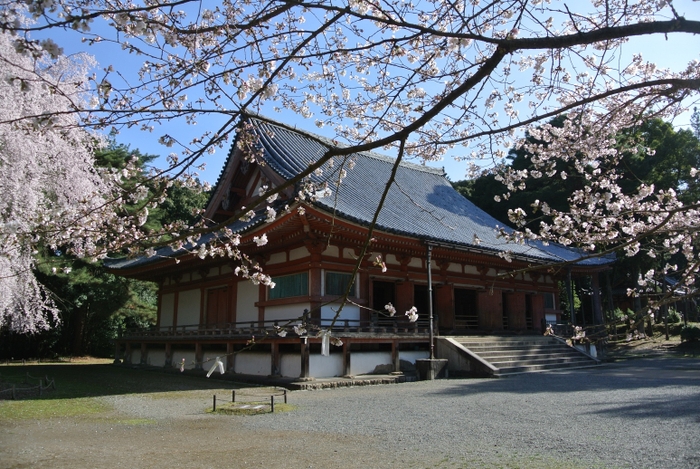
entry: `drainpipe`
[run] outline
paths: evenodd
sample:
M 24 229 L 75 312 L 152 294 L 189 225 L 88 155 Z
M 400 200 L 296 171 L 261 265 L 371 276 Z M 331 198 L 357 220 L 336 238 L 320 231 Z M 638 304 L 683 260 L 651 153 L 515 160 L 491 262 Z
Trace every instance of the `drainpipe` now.
M 428 244 L 427 249 L 427 264 L 428 286 L 428 291 L 429 319 L 429 330 L 430 352 L 430 358 L 431 360 L 435 358 L 434 353 L 434 342 L 433 319 L 433 306 L 432 289 L 431 258 L 432 246 Z
M 573 285 L 571 274 L 571 268 L 567 268 L 567 274 L 566 283 L 568 300 L 569 300 L 570 319 L 572 326 L 576 325 L 574 302 Z

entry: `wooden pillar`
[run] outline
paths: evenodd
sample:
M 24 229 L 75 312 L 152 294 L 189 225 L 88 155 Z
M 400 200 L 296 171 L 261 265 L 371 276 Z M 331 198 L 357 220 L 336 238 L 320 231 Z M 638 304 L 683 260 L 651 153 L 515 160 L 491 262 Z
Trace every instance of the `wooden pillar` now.
M 545 319 L 544 304 L 544 294 L 532 294 L 530 297 L 530 304 L 532 316 L 533 326 L 534 330 L 544 333 L 544 326 L 543 324 Z
M 591 275 L 592 299 L 593 317 L 593 321 L 594 325 L 598 325 L 603 324 L 602 303 L 600 289 L 599 274 L 596 272 Z
M 322 253 L 327 247 L 326 243 L 321 242 L 314 240 L 307 240 L 305 244 L 307 249 L 310 254 L 309 283 L 310 307 L 311 319 L 321 320 L 322 292 L 322 269 L 323 265 L 322 258 Z
M 573 284 L 571 274 L 571 270 L 570 267 L 567 271 L 566 284 L 567 296 L 569 304 L 570 321 L 573 327 L 576 325 L 576 318 L 575 314 L 574 301 Z
M 125 346 L 124 361 L 125 364 L 131 364 L 132 356 L 131 342 L 126 342 Z
M 162 291 L 163 283 L 162 279 L 159 283 L 159 285 L 157 293 L 157 302 L 156 309 L 157 313 L 156 322 L 156 329 L 159 329 L 161 326 L 162 301 Z
M 172 344 L 170 343 L 166 343 L 165 348 L 165 359 L 164 368 L 168 368 L 172 367 L 172 361 L 173 357 L 172 350 Z
M 614 303 L 611 279 L 612 275 L 610 271 L 606 272 L 607 300 L 607 309 L 609 316 L 607 317 L 612 318 L 614 315 Z
M 342 348 L 343 360 L 343 376 L 349 376 L 351 373 L 351 359 L 350 344 L 350 340 L 346 338 L 343 342 Z
M 258 327 L 264 327 L 265 315 L 265 307 L 259 304 L 263 302 L 267 299 L 267 288 L 269 288 L 260 282 L 258 289 L 259 289 L 258 296 L 259 300 L 258 307 Z
M 502 315 L 503 315 L 502 290 L 489 288 L 488 290 L 478 293 L 479 317 L 479 327 L 487 330 L 502 330 L 503 326 Z
M 301 371 L 300 378 L 309 378 L 309 346 L 307 337 L 303 337 L 301 340 Z
M 279 347 L 279 343 L 273 340 L 270 345 L 271 345 L 271 373 L 270 371 L 271 376 L 281 376 L 281 369 Z
M 203 369 L 203 352 L 201 342 L 200 344 L 199 342 L 195 344 L 195 369 L 199 370 Z
M 228 314 L 229 322 L 236 323 L 237 321 L 237 296 L 238 282 L 234 280 L 229 283 L 228 303 L 228 307 L 229 311 Z
M 230 342 L 226 343 L 227 347 L 226 354 L 227 354 L 226 361 L 226 367 L 227 371 L 230 371 L 235 372 L 235 363 L 234 344 Z
M 517 331 L 526 330 L 526 297 L 524 292 L 510 292 L 505 295 L 506 304 L 504 306 L 508 316 L 508 325 L 510 330 Z
M 450 284 L 444 284 L 435 287 L 436 295 L 435 294 L 436 304 L 437 324 L 438 329 L 449 330 L 454 329 L 454 317 L 455 313 L 454 292 L 454 287 Z
M 392 342 L 392 361 L 394 369 L 393 371 L 395 372 L 399 372 L 400 370 L 400 361 L 399 346 L 398 341 L 394 340 Z
M 175 291 L 174 293 L 173 306 L 173 318 L 172 322 L 173 330 L 177 329 L 178 321 L 179 297 L 179 291 Z
M 207 317 L 207 312 L 205 308 L 207 307 L 206 302 L 206 297 L 208 292 L 205 287 L 200 287 L 200 293 L 199 316 L 199 326 L 201 327 L 207 325 L 207 323 L 211 323 L 219 321 L 217 319 L 212 321 L 213 318 Z

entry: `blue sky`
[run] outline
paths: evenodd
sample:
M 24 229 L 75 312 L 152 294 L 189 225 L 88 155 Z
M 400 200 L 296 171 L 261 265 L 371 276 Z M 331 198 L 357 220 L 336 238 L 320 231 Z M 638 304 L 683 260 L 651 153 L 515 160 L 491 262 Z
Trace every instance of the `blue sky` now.
M 642 53 L 644 59 L 655 62 L 659 67 L 668 67 L 674 70 L 685 68 L 691 59 L 700 59 L 700 36 L 670 35 L 665 39 L 660 36 L 635 38 L 623 47 L 623 56 L 630 57 L 635 53 Z M 192 127 L 185 124 L 183 120 L 173 121 L 156 127 L 152 133 L 141 131 L 136 127 L 129 129 L 122 129 L 117 137 L 117 141 L 138 149 L 145 153 L 164 156 L 174 150 L 165 147 L 157 141 L 162 133 L 172 134 L 185 141 L 200 134 L 205 129 L 215 129 L 227 120 L 225 116 L 216 115 L 210 117 L 200 118 L 196 126 Z M 102 44 L 90 47 L 79 41 L 77 35 L 71 32 L 66 37 L 66 41 L 57 40 L 67 53 L 85 51 L 95 56 L 101 68 L 110 65 L 133 80 L 142 60 L 139 56 L 128 54 L 111 44 Z M 309 132 L 322 133 L 314 124 L 313 118 L 305 119 L 289 112 L 275 113 L 270 106 L 262 112 L 268 117 L 288 123 L 293 123 L 298 127 Z M 227 149 L 218 149 L 215 154 L 207 156 L 206 170 L 200 173 L 202 179 L 213 184 L 219 175 L 226 157 Z M 466 164 L 447 157 L 441 162 L 431 163 L 431 166 L 444 167 L 449 177 L 453 180 L 465 179 Z M 683 2 L 678 9 L 680 14 L 691 14 L 698 10 L 700 4 L 693 2 Z M 689 127 L 690 111 L 674 120 L 674 126 L 684 128 Z M 461 147 L 452 154 L 468 154 L 470 150 Z M 334 137 L 325 132 L 326 137 Z M 688 103 L 692 110 L 693 104 Z

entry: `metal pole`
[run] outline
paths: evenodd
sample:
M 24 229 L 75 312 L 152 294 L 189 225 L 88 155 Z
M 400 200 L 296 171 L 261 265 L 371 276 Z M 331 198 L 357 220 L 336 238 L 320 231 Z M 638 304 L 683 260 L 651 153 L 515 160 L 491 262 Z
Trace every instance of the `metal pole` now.
M 566 285 L 567 289 L 567 294 L 569 302 L 570 319 L 572 326 L 576 326 L 576 319 L 575 314 L 574 301 L 573 284 L 571 274 L 571 270 L 570 267 L 567 271 Z
M 432 246 L 428 244 L 427 249 L 427 263 L 428 285 L 428 289 L 429 321 L 429 330 L 430 352 L 430 358 L 431 360 L 435 358 L 434 353 L 434 341 L 433 318 L 433 308 L 432 289 L 431 258 Z

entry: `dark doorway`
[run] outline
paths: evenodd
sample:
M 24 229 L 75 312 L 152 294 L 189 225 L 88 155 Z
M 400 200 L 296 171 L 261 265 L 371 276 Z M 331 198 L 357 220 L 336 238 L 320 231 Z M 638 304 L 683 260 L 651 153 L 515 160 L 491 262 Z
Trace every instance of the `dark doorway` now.
M 413 304 L 417 309 L 419 316 L 423 318 L 429 318 L 430 314 L 430 305 L 429 300 L 428 285 L 414 285 L 414 302 Z M 434 295 L 433 298 L 434 301 Z
M 533 312 L 532 299 L 532 294 L 526 294 L 526 309 L 525 313 L 526 323 L 526 330 L 534 330 Z
M 372 308 L 378 311 L 385 311 L 385 305 L 391 302 L 394 306 L 396 305 L 395 298 L 395 282 L 377 281 L 373 281 L 372 286 L 373 287 Z
M 479 328 L 477 297 L 476 290 L 456 288 L 454 289 L 455 309 L 455 328 L 459 330 L 475 330 Z

